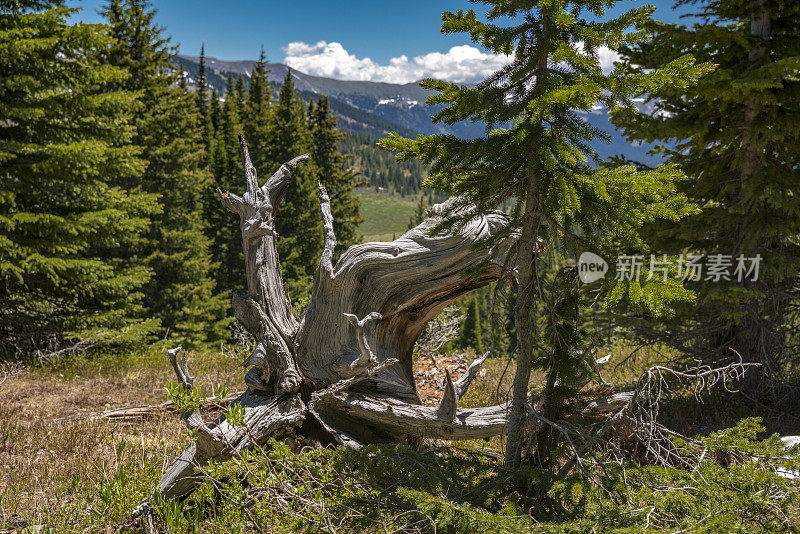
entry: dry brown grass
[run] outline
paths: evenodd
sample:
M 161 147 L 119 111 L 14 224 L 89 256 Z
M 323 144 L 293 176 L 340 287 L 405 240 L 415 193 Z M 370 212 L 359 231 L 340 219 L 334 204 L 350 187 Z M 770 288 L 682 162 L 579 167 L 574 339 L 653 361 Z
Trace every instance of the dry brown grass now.
M 0 531 L 45 525 L 57 532 L 75 531 L 96 532 L 114 531 L 117 525 L 125 521 L 131 509 L 152 487 L 169 460 L 187 444 L 184 427 L 174 414 L 164 413 L 134 424 L 92 419 L 92 414 L 112 408 L 164 402 L 166 396 L 164 385 L 173 378 L 164 354 L 155 351 L 125 356 L 100 356 L 91 361 L 76 361 L 57 369 L 28 369 L 9 377 L 0 387 Z M 236 362 L 213 354 L 191 354 L 188 359 L 202 391 L 210 393 L 212 384 L 222 384 L 241 389 L 241 371 Z
M 0 533 L 45 525 L 57 532 L 110 532 L 127 522 L 129 513 L 154 485 L 169 462 L 188 442 L 183 425 L 174 413 L 161 413 L 142 421 L 120 422 L 99 419 L 92 416 L 107 410 L 132 406 L 158 404 L 166 400 L 165 384 L 175 378 L 162 351 L 153 350 L 129 355 L 96 355 L 90 360 L 77 360 L 56 368 L 24 369 L 8 377 L 0 386 Z M 216 384 L 226 385 L 229 391 L 242 390 L 242 371 L 237 362 L 213 353 L 191 353 L 189 359 L 190 371 L 196 375 L 196 383 L 207 395 Z M 510 388 L 514 372 L 513 362 L 506 370 L 506 360 L 492 358 L 485 363 L 486 374 L 475 381 L 463 401 L 463 406 L 480 406 L 504 401 Z M 496 438 L 483 447 L 501 448 L 503 439 Z

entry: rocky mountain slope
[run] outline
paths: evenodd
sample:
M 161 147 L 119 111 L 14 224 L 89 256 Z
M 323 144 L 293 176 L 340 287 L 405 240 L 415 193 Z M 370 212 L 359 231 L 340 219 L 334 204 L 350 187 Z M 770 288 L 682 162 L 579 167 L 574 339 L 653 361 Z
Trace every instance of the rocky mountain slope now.
M 432 92 L 421 87 L 417 83 L 397 84 L 362 81 L 347 81 L 309 75 L 293 69 L 296 87 L 306 101 L 317 95 L 327 95 L 331 101 L 332 110 L 340 117 L 339 124 L 344 131 L 367 134 L 376 139 L 392 131 L 407 137 L 412 137 L 421 134 L 450 134 L 466 138 L 474 138 L 484 134 L 484 125 L 470 123 L 451 125 L 433 124 L 430 117 L 442 108 L 438 105 L 426 105 L 425 100 Z M 585 115 L 590 123 L 612 134 L 612 144 L 600 143 L 595 147 L 603 158 L 621 154 L 631 159 L 652 164 L 658 161 L 647 154 L 648 146 L 635 146 L 625 141 L 609 122 L 607 113 L 602 109 Z M 206 57 L 208 83 L 224 95 L 227 73 L 243 74 L 247 82 L 255 64 L 253 60 L 227 61 Z M 190 87 L 196 83 L 199 65 L 199 57 L 180 55 L 173 61 L 186 72 Z M 269 80 L 278 87 L 284 78 L 289 67 L 279 63 L 269 63 Z

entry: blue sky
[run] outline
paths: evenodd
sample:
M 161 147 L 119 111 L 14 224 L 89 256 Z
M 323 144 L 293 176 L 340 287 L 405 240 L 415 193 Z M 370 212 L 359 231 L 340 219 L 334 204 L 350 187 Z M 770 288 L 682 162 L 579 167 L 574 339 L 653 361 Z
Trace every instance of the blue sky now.
M 471 44 L 467 35 L 441 35 L 440 30 L 441 12 L 472 8 L 481 13 L 483 7 L 463 0 L 448 0 L 437 2 L 414 0 L 371 2 L 360 0 L 336 1 L 284 1 L 154 0 L 158 23 L 165 26 L 174 43 L 179 43 L 182 54 L 197 55 L 204 41 L 207 55 L 227 60 L 255 59 L 262 45 L 270 61 L 288 63 L 299 70 L 314 71 L 309 73 L 341 78 L 400 81 L 432 68 L 456 57 L 462 71 L 479 70 L 481 62 L 488 62 L 487 70 L 493 66 L 492 60 L 464 47 Z M 677 13 L 671 8 L 673 0 L 625 0 L 610 14 L 647 3 L 657 6 L 656 19 L 677 21 Z M 101 18 L 95 13 L 103 0 L 71 0 L 69 4 L 84 9 L 76 18 L 89 22 L 98 22 Z M 453 47 L 460 47 L 452 57 L 448 54 Z

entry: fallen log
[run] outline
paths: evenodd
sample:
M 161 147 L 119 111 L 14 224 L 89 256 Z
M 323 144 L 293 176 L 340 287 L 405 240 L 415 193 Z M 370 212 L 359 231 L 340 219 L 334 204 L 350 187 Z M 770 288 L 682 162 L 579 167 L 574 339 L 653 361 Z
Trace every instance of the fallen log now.
M 181 497 L 193 489 L 195 471 L 211 458 L 227 458 L 243 448 L 283 433 L 304 433 L 309 413 L 332 439 L 349 446 L 379 441 L 419 443 L 421 437 L 463 440 L 502 434 L 506 423 L 507 405 L 470 409 L 459 408 L 458 403 L 484 359 L 474 363 L 457 383 L 448 376 L 445 395 L 439 407 L 423 407 L 417 394 L 412 369 L 412 349 L 429 320 L 460 296 L 506 275 L 507 255 L 516 238 L 506 215 L 500 212 L 470 214 L 470 221 L 453 231 L 434 231 L 454 203 L 432 207 L 426 220 L 392 242 L 364 243 L 348 248 L 335 263 L 332 255 L 336 244 L 329 198 L 323 185 L 318 185 L 325 245 L 315 275 L 309 303 L 302 317 L 295 317 L 281 277 L 274 227 L 280 203 L 291 185 L 292 175 L 308 156 L 304 155 L 287 162 L 261 186 L 242 135 L 240 146 L 247 188 L 243 195 L 217 191 L 224 207 L 240 218 L 248 294 L 232 297 L 234 316 L 256 340 L 254 351 L 245 361 L 247 391 L 229 404 L 245 407 L 245 429 L 230 425 L 224 416 L 212 423 L 205 423 L 198 411 L 182 414 L 197 439 L 163 476 L 158 489 L 165 498 Z M 193 384 L 183 359 L 171 356 L 176 374 L 188 389 Z M 496 241 L 492 248 L 475 247 L 477 242 Z

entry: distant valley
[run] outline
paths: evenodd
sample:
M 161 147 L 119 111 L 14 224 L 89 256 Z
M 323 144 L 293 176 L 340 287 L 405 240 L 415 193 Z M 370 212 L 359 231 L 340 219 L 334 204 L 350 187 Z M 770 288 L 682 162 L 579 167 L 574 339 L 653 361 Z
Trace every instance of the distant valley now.
M 484 134 L 484 125 L 468 122 L 451 125 L 431 123 L 431 116 L 441 109 L 442 105 L 426 105 L 425 101 L 433 92 L 420 87 L 418 83 L 396 84 L 361 81 L 347 81 L 308 75 L 293 69 L 296 86 L 306 100 L 323 94 L 329 97 L 333 109 L 340 118 L 340 128 L 350 132 L 367 134 L 377 139 L 392 131 L 409 138 L 421 134 L 449 134 L 465 138 L 475 138 Z M 603 158 L 621 154 L 631 159 L 648 163 L 657 162 L 646 153 L 649 147 L 632 145 L 613 129 L 604 110 L 586 114 L 589 123 L 612 134 L 612 144 L 599 143 L 595 148 Z M 224 95 L 227 73 L 243 74 L 247 82 L 255 64 L 255 60 L 227 61 L 206 57 L 208 83 Z M 199 57 L 180 55 L 174 59 L 175 64 L 183 68 L 190 86 L 196 83 L 199 65 Z M 285 77 L 288 67 L 279 63 L 269 63 L 269 79 L 277 88 Z
M 292 69 L 295 84 L 302 98 L 307 101 L 322 95 L 329 97 L 332 110 L 338 117 L 339 128 L 352 135 L 343 142 L 343 149 L 354 154 L 354 167 L 362 173 L 371 187 L 369 192 L 360 187 L 364 214 L 375 214 L 391 204 L 397 217 L 378 217 L 380 221 L 366 221 L 361 228 L 364 239 L 386 239 L 404 232 L 425 175 L 425 167 L 415 162 L 399 165 L 391 156 L 376 148 L 373 143 L 391 131 L 406 137 L 435 134 L 449 134 L 464 138 L 476 138 L 486 133 L 483 125 L 469 122 L 452 125 L 434 124 L 430 118 L 441 109 L 442 105 L 428 105 L 424 102 L 433 93 L 415 83 L 397 84 L 362 81 L 350 81 L 314 76 Z M 594 147 L 603 158 L 622 154 L 629 159 L 649 164 L 658 164 L 658 159 L 647 154 L 649 146 L 635 146 L 629 143 L 613 128 L 604 109 L 586 114 L 587 120 L 593 125 L 609 133 L 612 138 L 611 144 L 599 143 Z M 225 94 L 228 73 L 242 74 L 248 84 L 256 60 L 228 61 L 205 57 L 208 84 L 221 95 Z M 189 87 L 196 87 L 199 71 L 199 57 L 179 55 L 173 59 L 173 63 L 184 70 Z M 279 63 L 270 63 L 268 77 L 277 92 L 290 67 Z

